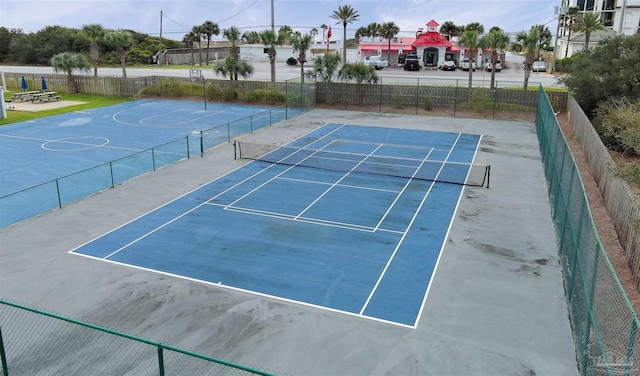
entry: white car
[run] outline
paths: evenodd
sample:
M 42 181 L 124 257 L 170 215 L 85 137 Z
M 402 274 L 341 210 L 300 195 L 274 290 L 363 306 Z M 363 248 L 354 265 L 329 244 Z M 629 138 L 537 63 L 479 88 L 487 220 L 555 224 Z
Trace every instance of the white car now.
M 464 71 L 469 71 L 470 67 L 470 63 L 468 58 L 465 58 L 462 63 L 461 68 Z M 471 66 L 472 71 L 475 71 L 476 69 L 476 65 L 475 61 L 472 61 Z
M 532 67 L 532 71 L 535 72 L 546 72 L 547 68 L 547 65 L 545 61 L 540 60 L 538 61 L 534 61 Z
M 388 67 L 388 62 L 386 58 L 383 58 L 379 56 L 370 56 L 365 59 L 364 64 L 368 66 L 370 66 L 377 70 L 380 70 L 385 68 Z
M 491 60 L 489 60 L 485 65 L 485 70 L 490 72 L 491 71 L 493 70 L 493 66 Z M 499 60 L 497 60 L 495 66 L 495 68 L 496 72 L 500 72 L 502 68 L 501 61 Z

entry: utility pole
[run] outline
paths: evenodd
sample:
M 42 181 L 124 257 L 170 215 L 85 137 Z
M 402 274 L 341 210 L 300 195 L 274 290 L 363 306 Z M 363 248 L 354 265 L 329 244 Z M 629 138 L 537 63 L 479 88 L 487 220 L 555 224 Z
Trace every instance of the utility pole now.
M 160 29 L 159 38 L 160 50 L 164 49 L 163 48 L 162 37 L 162 28 L 163 16 L 163 12 L 161 9 L 160 14 Z M 159 66 L 162 65 L 161 59 L 162 61 L 162 54 L 159 55 L 161 56 L 157 56 L 157 63 Z
M 271 0 L 271 29 L 274 34 L 275 34 L 274 10 L 274 0 Z

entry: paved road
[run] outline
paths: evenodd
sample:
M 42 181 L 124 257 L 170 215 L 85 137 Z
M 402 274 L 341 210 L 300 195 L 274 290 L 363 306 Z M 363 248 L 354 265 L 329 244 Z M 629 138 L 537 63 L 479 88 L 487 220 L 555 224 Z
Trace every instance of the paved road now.
M 450 84 L 452 80 L 458 80 L 458 84 L 465 85 L 468 81 L 468 72 L 459 70 L 452 72 L 445 72 L 437 70 L 425 70 L 417 72 L 408 72 L 396 67 L 392 67 L 376 72 L 383 83 L 415 82 L 416 77 L 422 82 Z M 513 55 L 507 55 L 505 68 L 495 76 L 499 86 L 510 86 L 517 87 L 523 85 L 524 74 L 520 68 L 523 60 L 521 56 Z M 162 76 L 189 77 L 189 69 L 176 69 L 155 67 L 147 68 L 132 67 L 127 69 L 127 77 Z M 54 74 L 53 69 L 49 67 L 21 66 L 0 66 L 0 71 L 30 74 Z M 286 66 L 288 65 L 278 62 L 277 66 L 276 79 L 280 81 L 300 77 L 300 66 Z M 255 67 L 255 72 L 250 78 L 251 80 L 270 81 L 270 67 L 268 62 L 254 61 L 250 63 Z M 558 86 L 556 76 L 546 73 L 532 73 L 529 81 L 530 85 Z M 489 86 L 491 74 L 481 69 L 473 73 L 474 86 Z M 211 65 L 193 67 L 201 70 L 204 77 L 208 79 L 223 78 L 214 73 Z M 98 70 L 99 76 L 122 76 L 122 68 L 104 68 Z

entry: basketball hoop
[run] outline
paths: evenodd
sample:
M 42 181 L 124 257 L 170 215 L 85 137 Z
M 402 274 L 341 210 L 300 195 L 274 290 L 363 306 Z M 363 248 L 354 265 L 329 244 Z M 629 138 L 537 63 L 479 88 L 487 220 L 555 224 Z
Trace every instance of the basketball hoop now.
M 202 71 L 198 69 L 190 69 L 190 78 L 192 82 L 194 82 L 198 79 L 202 79 L 203 78 L 202 73 Z

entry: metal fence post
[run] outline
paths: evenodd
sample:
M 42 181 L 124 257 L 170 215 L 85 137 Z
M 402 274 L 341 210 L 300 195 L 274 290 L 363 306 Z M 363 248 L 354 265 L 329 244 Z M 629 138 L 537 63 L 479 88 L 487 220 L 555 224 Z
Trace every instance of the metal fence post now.
M 163 350 L 161 345 L 158 345 L 157 349 L 158 359 L 159 372 L 159 376 L 165 376 L 164 367 Z
M 0 359 L 2 366 L 3 376 L 8 376 L 8 367 L 6 357 L 6 353 L 4 347 L 1 326 L 0 327 Z

